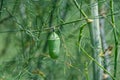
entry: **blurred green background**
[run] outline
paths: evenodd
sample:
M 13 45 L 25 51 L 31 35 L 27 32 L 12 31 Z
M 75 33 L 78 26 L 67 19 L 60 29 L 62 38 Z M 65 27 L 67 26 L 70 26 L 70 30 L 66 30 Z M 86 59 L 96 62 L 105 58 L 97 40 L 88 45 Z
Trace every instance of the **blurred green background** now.
M 85 54 L 80 51 L 78 45 L 78 41 L 80 28 L 80 26 L 87 22 L 84 20 L 69 24 L 64 25 L 60 25 L 60 24 L 80 19 L 83 19 L 83 16 L 79 12 L 72 0 L 1 0 L 0 7 L 0 80 L 88 80 L 87 77 L 89 77 L 89 80 L 92 80 L 93 75 L 92 60 L 88 58 Z M 47 40 L 49 35 L 51 31 L 51 27 L 55 27 L 53 26 L 57 26 L 55 30 L 56 32 L 59 36 L 61 41 L 60 52 L 59 58 L 55 60 L 50 58 L 49 54 Z M 109 64 L 111 68 L 111 73 L 113 73 L 113 69 L 114 63 L 113 61 L 114 57 L 114 42 L 113 31 L 112 27 L 108 21 L 105 21 L 105 36 L 107 44 L 113 46 L 112 54 L 110 56 L 110 62 Z M 80 43 L 85 50 L 90 54 L 88 55 L 92 55 L 93 53 L 91 49 L 92 47 L 89 29 L 90 28 L 86 25 L 83 30 L 82 35 L 81 41 Z M 118 36 L 120 36 L 119 32 L 120 28 L 119 29 L 120 23 L 120 17 L 119 10 L 120 6 L 119 5 L 120 1 L 118 0 L 114 0 L 115 14 L 115 19 L 116 27 L 118 32 Z M 93 4 L 90 4 L 90 0 L 77 0 L 81 7 L 86 13 L 90 18 L 92 18 L 90 15 L 90 8 Z M 108 14 L 107 19 L 110 20 L 110 13 L 109 8 L 110 8 L 109 4 L 109 0 L 105 1 L 106 0 L 98 0 L 99 6 L 106 2 L 108 9 L 106 13 Z M 117 80 L 119 80 L 120 79 L 119 74 L 120 74 L 120 70 L 118 70 Z M 120 65 L 118 62 L 118 67 L 119 69 Z

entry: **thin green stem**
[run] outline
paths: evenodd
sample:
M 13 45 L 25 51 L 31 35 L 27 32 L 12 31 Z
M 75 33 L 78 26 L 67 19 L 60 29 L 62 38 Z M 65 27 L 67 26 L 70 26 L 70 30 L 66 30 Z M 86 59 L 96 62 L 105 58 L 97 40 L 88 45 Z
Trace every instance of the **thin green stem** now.
M 86 20 L 84 19 L 78 19 L 76 20 L 75 20 L 67 22 L 60 24 L 59 24 L 54 27 L 57 27 L 61 25 L 65 25 L 70 24 L 81 21 Z
M 79 37 L 78 41 L 79 45 L 82 37 L 82 33 L 85 25 L 86 27 L 87 23 L 84 23 L 84 24 L 80 26 Z
M 113 14 L 114 10 L 113 4 L 113 0 L 110 0 L 110 6 L 111 14 Z M 111 15 L 112 23 L 115 23 L 114 15 Z M 115 28 L 115 25 L 114 26 Z
M 113 26 L 112 24 L 113 28 L 114 37 L 115 45 L 115 52 L 114 65 L 114 79 L 112 80 L 116 80 L 117 70 L 117 66 L 118 52 L 118 42 L 116 30 L 115 21 L 114 15 L 111 15 L 111 19 Z M 113 14 L 114 10 L 113 4 L 113 0 L 110 0 L 110 4 L 111 14 Z
M 86 61 L 85 66 L 85 70 L 86 80 L 89 80 L 88 68 L 88 63 Z
M 73 1 L 75 5 L 79 10 L 83 16 L 87 19 L 88 19 L 88 17 L 85 13 L 80 7 L 80 6 L 76 0 L 73 0 Z
M 0 18 L 1 16 L 3 4 L 3 0 L 1 0 L 0 3 Z

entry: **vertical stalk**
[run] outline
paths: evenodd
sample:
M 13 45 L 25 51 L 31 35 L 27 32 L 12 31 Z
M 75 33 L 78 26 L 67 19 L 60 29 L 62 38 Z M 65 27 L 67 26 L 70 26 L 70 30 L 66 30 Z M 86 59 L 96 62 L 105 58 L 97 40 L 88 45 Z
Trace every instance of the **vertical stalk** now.
M 92 40 L 91 38 L 91 40 L 93 47 L 93 58 L 97 61 L 99 61 L 97 62 L 101 65 L 102 64 L 101 61 L 101 57 L 99 57 L 99 53 L 100 54 L 102 50 L 101 47 L 102 49 L 101 42 L 100 34 L 99 23 L 99 19 L 95 17 L 99 16 L 98 11 L 98 4 L 95 0 L 91 0 L 91 4 L 93 4 L 91 7 L 91 13 L 92 17 L 94 17 L 95 18 L 93 22 L 92 23 L 92 24 L 90 31 Z M 103 71 L 93 62 L 93 80 L 102 80 L 102 75 Z
M 114 15 L 111 15 L 111 20 L 113 25 L 112 28 L 113 26 L 113 31 L 115 44 L 115 51 L 114 64 L 114 77 L 115 79 L 113 80 L 116 80 L 117 69 L 117 65 L 118 53 L 118 41 L 117 37 L 116 30 L 115 22 Z M 113 0 L 110 0 L 110 4 L 111 14 L 113 14 L 114 13 Z
M 86 80 L 90 80 L 88 70 L 88 62 L 85 63 L 85 68 Z
M 101 18 L 100 21 L 100 31 L 101 37 L 102 47 L 103 51 L 105 51 L 104 55 L 103 60 L 104 58 L 103 64 L 105 69 L 110 72 L 110 68 L 109 63 L 110 63 L 109 52 L 105 50 L 107 50 L 109 48 L 107 44 L 105 39 L 104 26 L 104 18 Z M 104 74 L 103 78 L 105 80 L 111 80 L 110 76 L 105 73 L 107 72 L 104 72 Z M 104 77 L 106 74 L 107 76 L 108 77 Z
M 3 0 L 0 0 L 0 18 L 1 16 L 3 4 Z
M 100 5 L 100 15 L 104 17 L 101 17 L 100 20 L 100 33 L 102 45 L 102 49 L 104 52 L 103 60 L 104 58 L 103 64 L 104 68 L 109 72 L 110 72 L 110 67 L 109 62 L 110 64 L 110 57 L 109 59 L 110 55 L 109 57 L 109 52 L 105 50 L 109 50 L 107 49 L 109 48 L 106 42 L 105 35 L 104 27 L 105 25 L 105 20 L 104 16 L 106 16 L 106 10 L 105 6 L 106 6 L 104 2 L 101 7 Z M 103 79 L 104 80 L 111 80 L 111 78 L 104 70 Z

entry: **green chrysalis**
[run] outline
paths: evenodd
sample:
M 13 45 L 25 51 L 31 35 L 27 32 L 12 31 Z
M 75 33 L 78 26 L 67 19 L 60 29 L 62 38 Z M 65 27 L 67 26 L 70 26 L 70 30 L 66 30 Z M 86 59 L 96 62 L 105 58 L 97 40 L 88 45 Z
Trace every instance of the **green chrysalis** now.
M 50 57 L 54 59 L 58 58 L 60 50 L 60 39 L 58 35 L 54 32 L 53 31 L 50 35 L 48 40 L 49 52 Z

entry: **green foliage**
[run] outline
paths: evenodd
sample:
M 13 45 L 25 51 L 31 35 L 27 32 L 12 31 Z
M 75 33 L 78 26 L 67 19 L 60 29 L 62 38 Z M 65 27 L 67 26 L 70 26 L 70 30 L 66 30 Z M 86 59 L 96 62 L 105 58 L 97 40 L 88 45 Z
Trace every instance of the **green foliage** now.
M 92 47 L 89 29 L 89 27 L 86 23 L 86 18 L 83 17 L 81 12 L 79 10 L 75 5 L 73 1 L 74 0 L 3 0 L 3 4 L 0 4 L 0 43 L 1 41 L 0 50 L 0 80 L 92 80 L 92 73 L 93 75 L 92 68 L 92 62 L 95 61 L 92 57 L 91 59 L 92 54 L 93 54 L 92 50 L 93 46 Z M 112 45 L 114 47 L 114 39 L 113 30 L 110 17 L 115 13 L 115 18 L 116 28 L 119 40 L 120 33 L 119 22 L 119 2 L 115 2 L 114 5 L 115 8 L 113 14 L 110 13 L 110 7 L 108 1 L 102 0 L 97 2 L 101 4 L 100 5 L 105 1 L 108 7 L 108 12 L 106 13 L 105 26 L 105 37 L 108 44 L 108 45 Z M 50 33 L 53 29 L 55 26 L 55 32 L 59 35 L 61 43 L 58 42 L 60 46 L 60 50 L 59 57 L 55 60 L 51 58 L 49 54 L 48 39 Z M 79 4 L 81 9 L 87 14 L 88 18 L 93 19 L 90 15 L 90 7 L 93 6 L 90 2 L 90 0 L 76 0 Z M 113 55 L 115 54 L 111 54 L 111 63 L 108 64 L 113 67 L 114 59 Z M 117 75 L 116 80 L 119 80 L 120 77 Z M 113 48 L 113 49 L 112 53 L 114 53 L 115 48 Z M 102 70 L 101 65 L 97 64 Z M 110 73 L 113 73 L 113 69 L 111 70 L 112 72 Z M 120 66 L 118 62 L 118 67 Z M 120 70 L 118 70 L 118 74 Z M 98 17 L 101 18 L 101 16 Z M 81 50 L 80 48 L 81 45 Z

